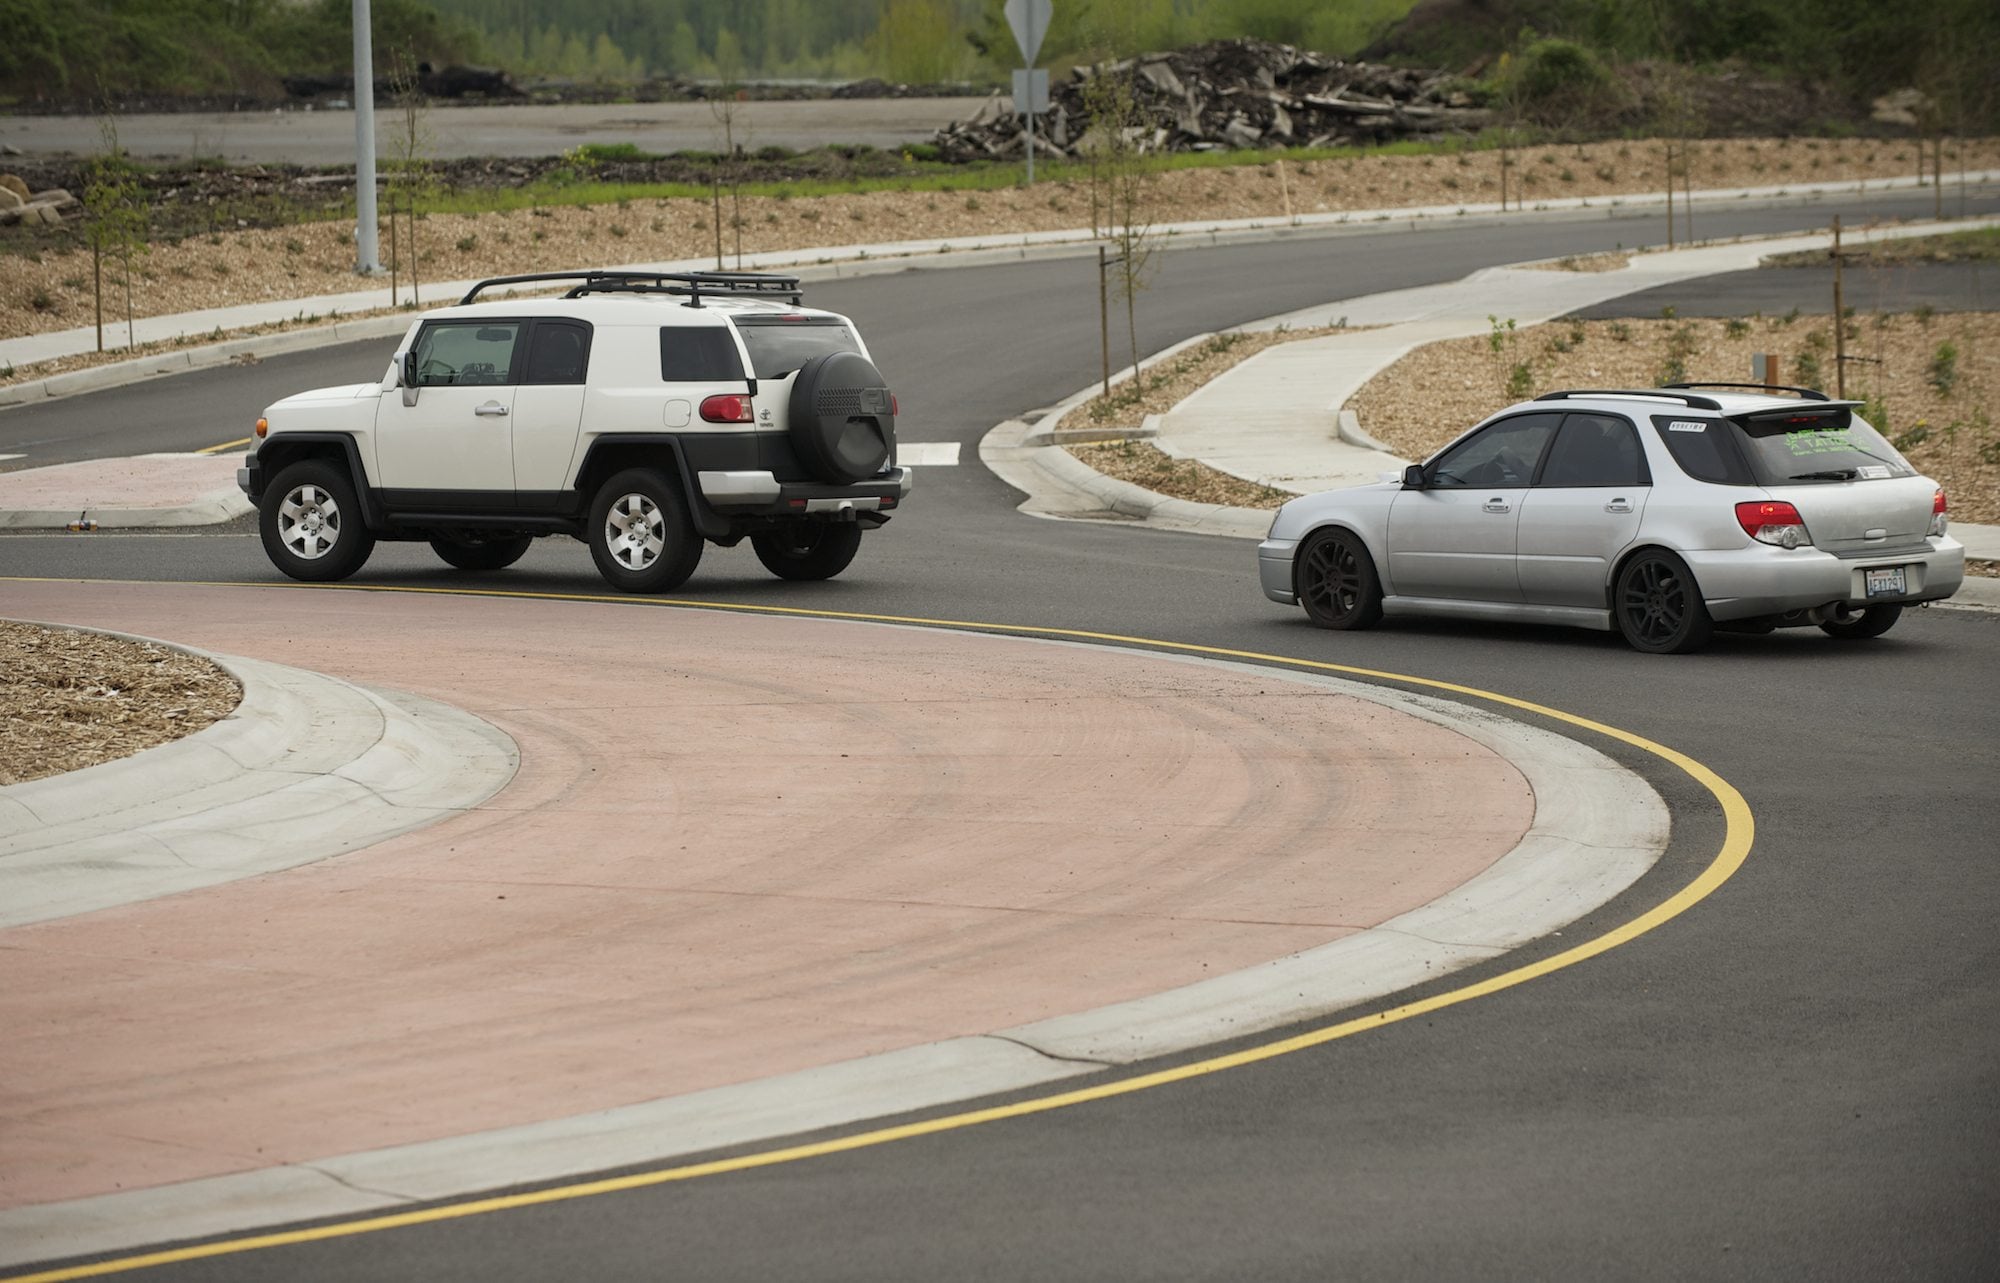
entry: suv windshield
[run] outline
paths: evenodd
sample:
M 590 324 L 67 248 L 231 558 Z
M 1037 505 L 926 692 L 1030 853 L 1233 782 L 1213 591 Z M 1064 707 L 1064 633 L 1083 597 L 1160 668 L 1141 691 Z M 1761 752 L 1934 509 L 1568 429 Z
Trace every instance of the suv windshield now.
M 1837 411 L 1814 411 L 1734 418 L 1759 483 L 1768 486 L 1800 482 L 1866 480 L 1913 476 L 1916 471 L 1874 428 L 1842 406 Z
M 736 324 L 751 358 L 754 376 L 762 380 L 786 377 L 814 357 L 837 352 L 859 352 L 859 346 L 849 325 L 834 318 L 773 318 L 738 318 Z

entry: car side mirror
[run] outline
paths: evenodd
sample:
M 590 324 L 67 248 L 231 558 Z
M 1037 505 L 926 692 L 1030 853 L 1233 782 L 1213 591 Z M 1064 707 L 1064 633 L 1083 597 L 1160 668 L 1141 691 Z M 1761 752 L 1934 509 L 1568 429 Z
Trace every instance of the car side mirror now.
M 1407 489 L 1415 489 L 1420 490 L 1428 488 L 1428 482 L 1423 469 L 1420 465 L 1413 464 L 1406 467 L 1402 475 L 1402 484 Z
M 419 390 L 415 350 L 411 349 L 399 354 L 397 368 L 397 381 L 402 393 L 402 404 L 406 407 L 413 407 L 418 404 Z

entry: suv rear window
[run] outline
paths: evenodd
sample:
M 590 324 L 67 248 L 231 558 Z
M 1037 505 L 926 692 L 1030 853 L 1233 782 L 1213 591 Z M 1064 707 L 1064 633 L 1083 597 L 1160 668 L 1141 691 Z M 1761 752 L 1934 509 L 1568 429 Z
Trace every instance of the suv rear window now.
M 721 327 L 671 326 L 660 329 L 662 381 L 670 383 L 708 383 L 740 380 L 744 378 L 741 359 L 729 333 Z
M 1759 483 L 1767 486 L 1819 481 L 1871 480 L 1916 475 L 1915 470 L 1875 429 L 1844 406 L 1762 415 L 1732 417 Z
M 850 327 L 838 319 L 814 317 L 795 319 L 772 318 L 738 318 L 735 323 L 751 358 L 754 376 L 761 379 L 773 379 L 787 376 L 815 357 L 836 352 L 858 352 L 860 348 Z

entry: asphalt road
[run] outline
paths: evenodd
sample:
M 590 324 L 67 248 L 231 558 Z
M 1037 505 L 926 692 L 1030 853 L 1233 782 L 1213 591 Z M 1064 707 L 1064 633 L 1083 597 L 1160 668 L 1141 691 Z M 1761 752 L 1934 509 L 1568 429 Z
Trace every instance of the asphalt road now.
M 439 106 L 424 112 L 425 152 L 438 157 L 551 157 L 583 143 L 631 143 L 647 151 L 722 150 L 723 131 L 716 110 L 706 103 Z M 138 158 L 173 160 L 222 157 L 237 163 L 339 163 L 352 160 L 355 144 L 354 112 L 348 109 L 131 114 L 116 119 L 121 146 Z M 801 151 L 833 143 L 892 148 L 929 140 L 947 122 L 969 118 L 982 104 L 980 97 L 748 102 L 737 105 L 733 122 L 735 140 L 749 148 L 777 145 Z M 0 140 L 32 156 L 91 153 L 101 149 L 100 121 L 94 116 L 0 116 Z M 375 117 L 379 153 L 387 155 L 399 120 L 396 112 L 379 107 Z
M 1113 525 L 1037 522 L 1012 510 L 1018 496 L 969 460 L 990 425 L 1073 392 L 1096 374 L 1088 266 L 1081 262 L 866 279 L 814 289 L 812 301 L 857 315 L 904 402 L 906 439 L 966 442 L 967 466 L 926 470 L 908 506 L 833 583 L 778 585 L 743 550 L 713 551 L 680 597 L 1102 631 L 1373 668 L 1495 691 L 1600 721 L 1687 754 L 1741 790 L 1755 817 L 1756 839 L 1741 870 L 1689 912 L 1592 960 L 1486 997 L 1260 1063 L 1080 1106 L 729 1175 L 152 1268 L 146 1279 L 941 1278 L 1992 1278 L 2000 1275 L 2000 955 L 1990 799 L 2000 724 L 2000 615 L 1941 609 L 1914 612 L 1879 642 L 1841 646 L 1813 631 L 1721 636 L 1699 656 L 1647 658 L 1598 633 L 1392 621 L 1369 633 L 1328 635 L 1260 597 L 1248 544 Z M 1455 277 L 1479 265 L 1649 241 L 1664 228 L 1637 220 L 1369 235 L 1167 256 L 1142 306 L 1142 346 L 1316 302 Z M 250 535 L 211 534 L 0 539 L 0 574 L 279 582 Z M 1653 781 L 1674 811 L 1673 845 L 1654 873 L 1599 913 L 1500 965 L 1551 955 L 1666 901 L 1715 858 L 1726 829 L 1715 797 L 1662 758 L 1602 737 L 1592 741 Z M 328 352 L 151 384 L 148 441 L 209 444 L 209 413 L 242 422 L 274 379 L 291 388 L 373 374 L 381 349 Z M 357 581 L 599 593 L 582 546 L 546 539 L 514 571 L 449 576 L 418 546 L 383 546 Z M 104 397 L 0 415 L 0 434 L 31 414 L 44 437 L 88 436 L 125 413 Z M 1805 226 L 1797 211 L 1742 214 L 1760 230 Z

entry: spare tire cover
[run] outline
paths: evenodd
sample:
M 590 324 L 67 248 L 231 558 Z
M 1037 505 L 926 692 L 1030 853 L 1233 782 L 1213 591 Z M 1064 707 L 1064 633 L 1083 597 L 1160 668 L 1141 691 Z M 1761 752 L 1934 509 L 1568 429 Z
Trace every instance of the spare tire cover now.
M 788 406 L 789 436 L 804 465 L 816 476 L 832 483 L 854 482 L 871 477 L 894 465 L 895 435 L 892 397 L 880 372 L 866 357 L 854 352 L 836 352 L 814 357 L 796 372 Z

